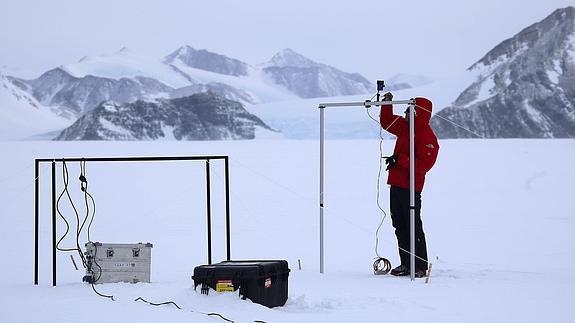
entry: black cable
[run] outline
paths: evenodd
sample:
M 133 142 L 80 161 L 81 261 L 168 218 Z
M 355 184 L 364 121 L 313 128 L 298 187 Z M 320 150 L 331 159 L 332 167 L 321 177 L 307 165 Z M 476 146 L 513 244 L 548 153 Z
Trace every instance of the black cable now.
M 94 292 L 98 295 L 102 297 L 111 299 L 112 301 L 116 301 L 115 300 L 112 295 L 106 295 L 101 293 L 97 291 L 94 285 L 96 284 L 92 283 L 91 282 L 91 286 Z
M 384 274 L 386 274 L 390 272 L 392 267 L 391 263 L 388 259 L 381 257 L 379 257 L 374 261 L 373 266 L 374 273 L 377 275 Z
M 69 231 L 70 226 L 69 225 L 68 221 L 66 219 L 60 211 L 59 207 L 61 198 L 65 193 L 65 189 L 67 189 L 68 181 L 67 183 L 66 174 L 64 171 L 62 172 L 63 176 L 64 188 L 61 193 L 58 197 L 56 204 L 56 210 L 59 215 L 65 223 L 66 227 L 66 231 L 58 241 L 56 245 L 57 250 L 62 251 L 75 251 L 78 249 L 74 248 L 60 248 L 59 245 L 64 238 L 65 238 Z
M 90 243 L 91 241 L 90 234 L 93 221 L 95 217 L 96 209 L 96 205 L 95 200 L 92 195 L 88 191 L 88 183 L 86 175 L 86 164 L 85 160 L 80 162 L 80 175 L 79 179 L 81 183 L 81 189 L 84 193 L 84 197 L 86 206 L 86 216 L 80 230 L 81 231 L 85 224 L 89 215 L 90 211 L 88 203 L 88 196 L 92 203 L 92 215 L 89 223 L 87 229 L 87 238 Z
M 96 210 L 96 206 L 95 201 L 92 195 L 86 191 L 87 196 L 89 196 L 92 202 L 93 208 L 92 216 L 87 229 L 87 237 L 89 242 L 91 242 L 90 236 L 91 226 L 93 222 L 95 215 Z
M 99 269 L 98 276 L 97 278 L 93 277 L 93 283 L 96 283 L 101 278 L 102 274 L 103 271 L 101 267 L 97 262 L 96 258 L 97 254 L 97 244 L 95 244 L 93 243 L 94 248 L 94 252 L 93 261 L 94 263 L 98 268 Z M 92 273 L 95 274 L 95 273 L 92 269 Z
M 89 264 L 86 260 L 79 245 L 79 240 L 81 233 L 89 215 L 89 207 L 87 197 L 89 196 L 92 202 L 93 207 L 93 211 L 91 220 L 87 230 L 88 232 L 88 239 L 89 241 L 90 228 L 95 215 L 95 201 L 91 194 L 88 193 L 87 188 L 87 181 L 81 181 L 86 183 L 86 185 L 81 184 L 84 194 L 87 211 L 86 216 L 81 226 L 80 225 L 79 213 L 75 205 L 68 189 L 69 183 L 69 174 L 66 162 L 63 159 L 63 179 L 64 187 L 61 194 L 59 196 L 56 205 L 56 210 L 65 223 L 66 225 L 66 230 L 63 236 L 59 240 L 56 246 L 57 250 L 62 251 L 77 251 L 82 261 L 84 268 L 88 268 L 93 273 Z M 74 211 L 77 220 L 76 237 L 76 248 L 60 248 L 59 245 L 69 232 L 69 223 L 60 211 L 59 206 L 61 198 L 65 194 L 66 194 Z M 90 283 L 93 290 L 97 295 L 114 300 L 113 295 L 106 295 L 99 292 L 94 285 L 100 278 L 102 274 L 102 267 L 97 263 L 96 258 L 97 246 L 95 246 L 94 263 L 99 269 L 99 275 L 97 278 L 93 277 Z M 85 179 L 84 175 L 85 173 L 85 162 L 80 164 L 81 176 Z
M 141 297 L 138 297 L 138 298 L 133 301 L 142 301 L 150 305 L 157 306 L 167 305 L 171 304 L 175 306 L 177 308 L 181 310 L 183 309 L 173 301 L 169 301 L 160 303 L 154 303 L 146 300 Z M 191 310 L 191 312 L 194 312 L 202 314 L 209 316 L 216 316 L 228 322 L 234 322 L 234 321 L 227 318 L 218 313 L 211 312 L 209 313 L 205 313 Z M 258 320 L 253 322 L 264 322 L 266 321 L 261 321 Z
M 81 226 L 80 225 L 80 218 L 79 213 L 76 208 L 71 197 L 67 188 L 68 185 L 66 185 L 66 191 L 68 195 L 70 202 L 72 205 L 74 209 L 76 216 L 77 221 L 76 238 L 76 246 L 84 267 L 85 269 L 87 266 L 87 264 L 81 248 L 79 243 L 80 237 L 84 224 L 86 220 L 85 219 Z M 66 171 L 66 176 L 68 179 L 68 171 L 67 166 L 65 167 Z
M 85 161 L 80 161 L 80 173 L 81 189 L 84 193 L 84 197 L 87 210 L 86 216 L 83 223 L 81 229 L 84 226 L 89 215 L 88 197 L 90 197 L 93 206 L 93 210 L 91 219 L 89 224 L 87 230 L 88 241 L 91 242 L 90 237 L 90 228 L 95 216 L 96 205 L 95 200 L 92 195 L 88 191 L 88 182 L 86 176 L 86 166 Z M 114 300 L 113 295 L 105 295 L 101 293 L 96 290 L 94 284 L 99 281 L 101 277 L 103 272 L 102 267 L 98 264 L 97 259 L 97 245 L 93 243 L 94 247 L 94 251 L 93 262 L 98 268 L 98 274 L 97 278 L 94 276 L 91 283 L 93 290 L 100 296 Z M 92 269 L 92 273 L 95 274 L 95 273 Z
M 80 161 L 80 174 L 79 178 L 81 186 L 81 191 L 84 192 L 84 197 L 86 209 L 86 214 L 83 221 L 81 226 L 80 226 L 78 234 L 80 234 L 83 229 L 85 224 L 88 219 L 90 211 L 88 203 L 87 193 L 88 189 L 88 183 L 85 174 L 85 161 Z
M 99 268 L 99 274 L 98 278 L 95 278 L 95 276 L 93 276 L 91 282 L 91 286 L 95 293 L 100 296 L 102 297 L 112 299 L 110 300 L 115 301 L 113 297 L 113 295 L 106 295 L 101 293 L 97 291 L 94 285 L 100 279 L 102 275 L 102 270 L 101 266 L 97 263 L 96 259 L 97 251 L 97 245 L 93 243 L 94 247 L 94 252 L 93 261 L 95 265 Z M 92 269 L 92 273 L 95 274 L 93 270 Z
M 150 305 L 157 306 L 168 305 L 172 304 L 173 305 L 180 310 L 182 310 L 182 308 L 172 301 L 170 301 L 159 303 L 154 303 L 146 300 L 141 297 L 137 297 L 134 301 L 142 301 Z M 234 321 L 227 318 L 218 313 L 211 312 L 209 313 L 205 313 L 197 311 L 189 310 L 192 312 L 203 314 L 209 316 L 216 316 L 228 322 L 234 322 Z M 260 320 L 255 320 L 252 322 L 259 323 L 267 323 L 266 321 Z
M 81 229 L 84 226 L 89 215 L 89 211 L 88 196 L 92 203 L 93 208 L 92 209 L 92 215 L 89 223 L 87 229 L 87 236 L 88 242 L 92 242 L 90 236 L 91 226 L 95 217 L 96 207 L 95 199 L 93 197 L 88 191 L 88 182 L 86 176 L 86 162 L 81 160 L 80 165 L 80 175 L 79 179 L 81 183 L 81 189 L 84 193 L 84 198 L 86 206 L 87 211 L 86 216 L 83 223 Z M 96 260 L 97 247 L 98 246 L 94 245 L 95 249 L 94 262 L 99 269 L 99 274 L 98 278 L 93 281 L 96 282 L 100 279 L 102 272 L 102 267 L 98 264 Z
M 141 297 L 139 297 L 133 301 L 138 301 L 140 300 L 146 303 L 151 305 L 158 306 L 172 304 L 177 308 L 181 310 L 182 308 L 175 303 L 176 302 L 171 301 L 160 303 L 153 303 L 146 300 Z
M 87 211 L 86 216 L 80 230 L 80 233 L 85 224 L 89 215 L 89 211 L 88 196 L 92 203 L 92 215 L 89 223 L 87 229 L 87 237 L 89 242 L 92 242 L 90 236 L 91 226 L 95 217 L 96 207 L 95 199 L 93 197 L 88 191 L 88 182 L 86 176 L 86 165 L 85 161 L 80 161 L 80 175 L 81 189 L 84 193 L 84 198 L 86 206 Z M 93 277 L 92 284 L 96 283 L 100 279 L 102 275 L 102 268 L 98 263 L 96 259 L 97 251 L 97 245 L 93 244 L 95 249 L 93 263 L 99 268 L 98 277 Z M 113 296 L 103 295 L 95 290 L 94 286 L 91 286 L 97 294 L 104 297 L 111 298 L 113 301 Z M 93 270 L 91 270 L 93 274 L 95 274 Z
M 228 322 L 232 322 L 232 323 L 235 321 L 226 318 L 221 315 L 217 313 L 208 313 L 205 315 L 212 316 L 217 316 L 224 320 Z
M 58 199 L 56 206 L 57 211 L 60 216 L 64 221 L 66 225 L 66 230 L 63 236 L 59 240 L 57 244 L 57 250 L 64 251 L 77 251 L 82 262 L 84 268 L 86 268 L 87 264 L 81 249 L 79 245 L 79 234 L 78 234 L 80 222 L 79 213 L 75 205 L 68 189 L 69 183 L 69 175 L 67 165 L 64 159 L 63 162 L 63 180 L 64 186 L 63 190 Z M 66 194 L 75 214 L 77 222 L 76 235 L 76 248 L 60 248 L 59 245 L 61 241 L 65 238 L 69 231 L 69 224 L 68 222 L 60 211 L 59 204 L 61 197 Z

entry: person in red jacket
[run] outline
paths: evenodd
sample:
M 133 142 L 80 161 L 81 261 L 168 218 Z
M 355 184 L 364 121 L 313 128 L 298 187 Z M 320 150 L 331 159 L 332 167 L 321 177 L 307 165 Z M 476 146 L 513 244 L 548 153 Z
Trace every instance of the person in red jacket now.
M 393 154 L 385 160 L 389 172 L 387 182 L 390 186 L 390 209 L 392 221 L 398 243 L 398 247 L 401 264 L 391 271 L 391 275 L 402 276 L 410 275 L 410 183 L 410 165 L 409 110 L 407 109 L 404 117 L 393 114 L 392 105 L 382 105 L 380 112 L 380 123 L 383 129 L 397 136 Z M 428 267 L 426 241 L 420 214 L 421 208 L 421 195 L 424 185 L 426 173 L 432 168 L 436 161 L 439 148 L 437 138 L 429 124 L 432 108 L 432 102 L 425 98 L 419 97 L 414 99 L 416 104 L 414 121 L 415 129 L 415 221 L 415 277 L 425 277 Z M 384 95 L 384 101 L 392 101 L 393 95 L 389 92 Z

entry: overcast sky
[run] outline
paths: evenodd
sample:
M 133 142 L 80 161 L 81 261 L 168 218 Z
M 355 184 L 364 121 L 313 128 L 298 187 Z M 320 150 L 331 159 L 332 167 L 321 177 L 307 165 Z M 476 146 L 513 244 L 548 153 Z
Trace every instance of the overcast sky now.
M 105 0 L 89 1 L 67 0 L 0 0 L 0 69 L 25 77 L 34 77 L 51 68 L 76 61 L 84 56 L 112 53 L 126 46 L 135 52 L 157 57 L 163 57 L 182 45 L 187 44 L 199 49 L 205 49 L 239 59 L 254 65 L 268 60 L 276 53 L 287 46 L 316 61 L 332 65 L 347 72 L 359 72 L 370 79 L 383 78 L 399 73 L 419 74 L 435 77 L 449 76 L 464 70 L 503 40 L 512 36 L 524 28 L 544 18 L 557 8 L 575 5 L 575 0 L 446 0 L 442 1 L 418 0 L 385 1 L 367 0 L 330 1 L 326 0 L 291 0 L 285 1 L 263 0 L 206 0 L 202 1 L 188 0 Z

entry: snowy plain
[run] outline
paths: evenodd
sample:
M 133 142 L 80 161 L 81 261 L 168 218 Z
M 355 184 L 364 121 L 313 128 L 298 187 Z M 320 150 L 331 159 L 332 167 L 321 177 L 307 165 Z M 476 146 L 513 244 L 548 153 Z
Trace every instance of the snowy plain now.
M 278 140 L 187 142 L 0 142 L 2 152 L 0 183 L 0 242 L 4 249 L 0 273 L 0 323 L 27 322 L 224 322 L 221 318 L 204 314 L 214 312 L 236 322 L 264 321 L 269 322 L 366 322 L 370 321 L 411 322 L 570 322 L 570 311 L 575 285 L 569 274 L 575 265 L 575 209 L 570 188 L 575 180 L 575 140 L 442 140 L 438 162 L 428 176 L 423 196 L 423 218 L 433 270 L 428 285 L 424 280 L 373 275 L 372 264 L 375 253 L 375 231 L 383 216 L 376 205 L 379 152 L 379 139 L 331 140 L 326 141 L 325 274 L 319 274 L 318 172 L 319 144 L 316 140 Z M 230 155 L 232 259 L 287 259 L 290 265 L 289 298 L 285 306 L 271 309 L 238 298 L 237 293 L 210 293 L 209 297 L 194 291 L 191 276 L 195 266 L 206 263 L 205 163 L 199 162 L 129 163 L 88 163 L 86 169 L 90 192 L 98 203 L 91 235 L 93 241 L 127 243 L 152 242 L 152 284 L 98 284 L 99 292 L 114 295 L 116 302 L 100 297 L 81 281 L 84 272 L 74 270 L 68 253 L 58 253 L 58 287 L 51 287 L 50 188 L 50 164 L 41 166 L 40 286 L 33 286 L 33 266 L 34 158 L 117 156 L 159 156 L 163 155 Z M 223 187 L 223 164 L 212 161 L 213 261 L 225 259 Z M 379 253 L 397 265 L 398 255 L 389 217 L 380 231 Z M 77 163 L 69 163 L 70 189 L 83 218 L 83 200 L 79 188 Z M 157 307 L 133 301 L 140 296 L 152 302 L 175 301 L 183 310 L 168 305 Z M 388 210 L 388 189 L 382 173 L 380 203 Z M 74 224 L 75 216 L 65 199 L 60 205 L 64 215 Z M 383 142 L 383 155 L 391 153 L 393 140 Z M 57 167 L 58 195 L 62 188 L 62 166 Z M 58 237 L 64 232 L 64 223 L 58 218 Z M 74 242 L 69 236 L 62 246 L 72 246 Z

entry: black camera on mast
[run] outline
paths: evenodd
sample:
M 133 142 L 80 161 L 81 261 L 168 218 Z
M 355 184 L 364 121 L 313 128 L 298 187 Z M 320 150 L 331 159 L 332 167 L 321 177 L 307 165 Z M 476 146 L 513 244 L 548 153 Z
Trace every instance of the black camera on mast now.
M 385 86 L 385 84 L 384 80 L 377 80 L 376 82 L 377 86 L 376 101 L 380 102 L 380 91 L 383 91 Z M 369 108 L 372 106 L 368 104 L 372 101 L 370 100 L 365 100 L 364 106 L 367 108 Z

